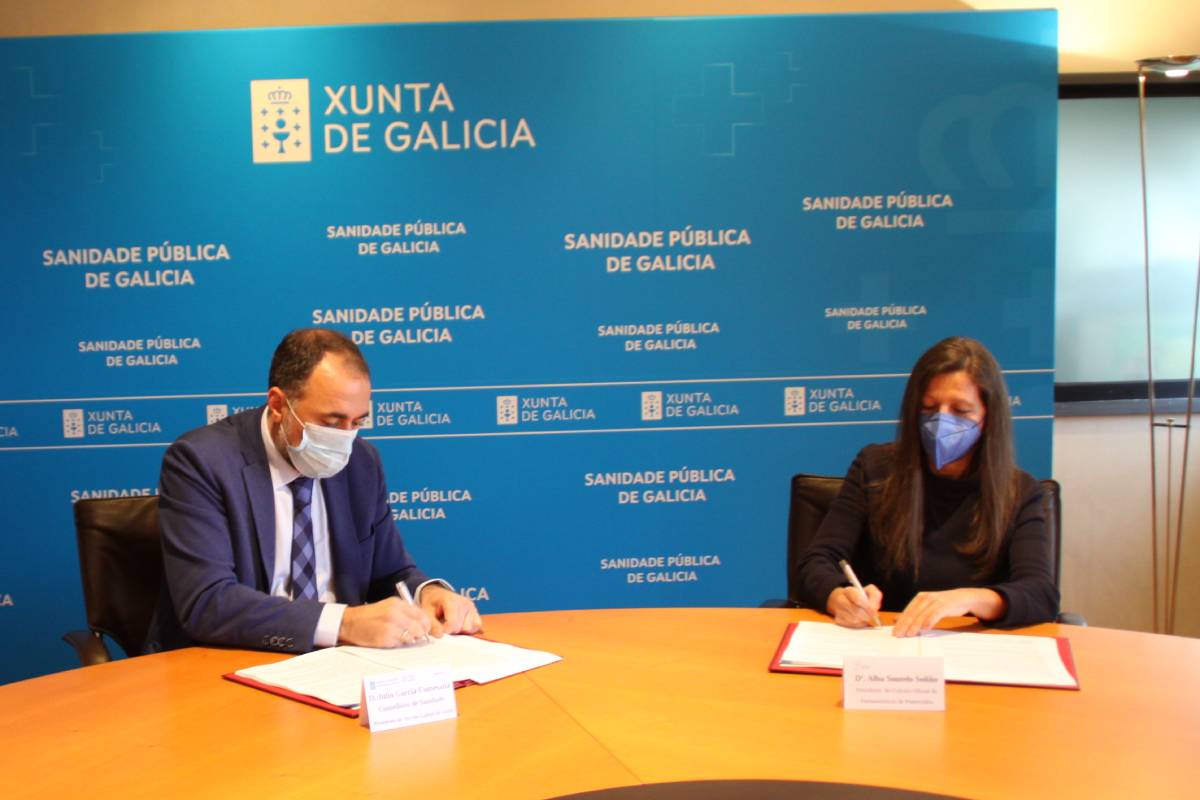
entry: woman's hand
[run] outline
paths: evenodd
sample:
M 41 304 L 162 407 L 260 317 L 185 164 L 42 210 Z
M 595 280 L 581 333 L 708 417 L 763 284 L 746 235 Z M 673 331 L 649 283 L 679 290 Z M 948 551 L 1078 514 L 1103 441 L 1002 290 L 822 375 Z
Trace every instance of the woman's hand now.
M 894 622 L 893 636 L 902 637 L 918 635 L 933 628 L 944 617 L 970 615 L 982 620 L 990 620 L 1000 618 L 1006 610 L 1006 603 L 1003 597 L 993 590 L 978 588 L 962 588 L 936 592 L 919 592 Z
M 866 598 L 854 587 L 840 587 L 832 591 L 827 599 L 826 609 L 833 618 L 836 624 L 846 627 L 857 628 L 872 626 L 882 602 L 882 593 L 873 583 L 864 587 Z

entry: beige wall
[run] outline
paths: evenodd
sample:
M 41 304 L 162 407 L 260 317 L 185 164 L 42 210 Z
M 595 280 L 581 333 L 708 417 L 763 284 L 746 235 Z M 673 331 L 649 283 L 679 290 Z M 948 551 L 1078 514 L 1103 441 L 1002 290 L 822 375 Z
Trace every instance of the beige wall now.
M 1129 71 L 1137 57 L 1200 51 L 1200 2 L 1193 0 L 1013 0 L 846 0 L 826 2 L 773 0 L 593 0 L 585 3 L 568 0 L 445 0 L 441 2 L 402 2 L 398 0 L 127 0 L 0 0 L 0 35 L 17 36 L 191 29 L 398 22 L 587 17 L 624 17 L 930 10 L 1029 8 L 1057 8 L 1060 13 L 1060 71 L 1065 72 L 1105 72 Z
M 1196 0 L 1062 0 L 992 0 L 909 2 L 788 2 L 764 0 L 598 0 L 591 2 L 533 0 L 434 2 L 399 2 L 389 0 L 0 0 L 0 36 L 103 33 L 190 29 L 397 22 L 586 17 L 623 17 L 883 11 L 1057 7 L 1060 13 L 1060 71 L 1065 72 L 1129 72 L 1135 57 L 1200 51 L 1200 2 Z M 1054 472 L 1064 486 L 1064 608 L 1085 614 L 1093 624 L 1146 630 L 1151 628 L 1148 448 L 1145 418 L 1136 417 L 1057 419 L 1056 423 Z M 1200 541 L 1193 522 L 1200 514 L 1200 499 L 1196 497 L 1188 517 L 1178 614 L 1178 632 L 1200 636 Z M 1200 441 L 1191 471 L 1200 480 Z
M 1062 588 L 1064 609 L 1084 614 L 1092 625 L 1151 631 L 1153 622 L 1150 518 L 1149 423 L 1146 415 L 1131 416 L 1057 418 L 1054 435 L 1054 474 L 1062 485 L 1064 530 Z M 1200 532 L 1200 495 L 1195 488 L 1200 481 L 1200 438 L 1190 447 L 1188 470 L 1192 490 L 1185 498 L 1185 514 L 1175 632 L 1200 637 Z M 1166 477 L 1167 445 L 1165 429 L 1159 428 L 1156 441 L 1159 462 L 1160 592 L 1164 592 L 1162 567 L 1166 516 Z M 1178 482 L 1182 460 L 1182 432 L 1176 432 L 1171 454 L 1175 476 L 1171 485 L 1172 506 L 1178 508 Z

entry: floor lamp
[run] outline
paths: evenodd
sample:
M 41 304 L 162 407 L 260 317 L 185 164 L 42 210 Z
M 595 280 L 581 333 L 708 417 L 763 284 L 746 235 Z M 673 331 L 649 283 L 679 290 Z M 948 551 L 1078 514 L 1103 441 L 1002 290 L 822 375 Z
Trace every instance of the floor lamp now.
M 1158 423 L 1155 418 L 1155 391 L 1152 352 L 1149 243 L 1149 216 L 1147 192 L 1146 147 L 1146 84 L 1148 75 L 1163 76 L 1169 79 L 1182 78 L 1200 69 L 1200 55 L 1147 57 L 1138 61 L 1138 100 L 1143 232 L 1143 261 L 1145 289 L 1149 424 L 1150 442 L 1152 587 L 1154 632 L 1174 633 L 1178 590 L 1187 468 L 1195 386 L 1197 323 L 1200 318 L 1200 253 L 1197 263 L 1195 300 L 1193 306 L 1187 401 L 1184 422 L 1178 425 L 1172 417 Z M 1165 499 L 1165 527 L 1159 525 L 1156 429 L 1165 427 L 1167 448 Z M 1183 447 L 1177 503 L 1173 509 L 1171 486 L 1173 441 L 1177 427 L 1183 430 Z

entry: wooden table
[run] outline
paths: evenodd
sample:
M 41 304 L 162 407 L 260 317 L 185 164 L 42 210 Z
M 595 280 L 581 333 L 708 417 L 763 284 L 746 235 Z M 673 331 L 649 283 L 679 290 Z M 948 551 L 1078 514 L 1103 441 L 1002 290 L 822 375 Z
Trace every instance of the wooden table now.
M 1044 625 L 1029 632 L 1065 635 L 1072 641 L 1082 692 L 949 684 L 946 712 L 843 712 L 840 678 L 769 673 L 766 668 L 787 622 L 819 618 L 814 612 L 777 609 L 640 609 L 503 614 L 486 617 L 487 634 L 494 639 L 559 653 L 565 661 L 519 676 L 458 691 L 459 719 L 371 735 L 355 721 L 222 680 L 225 671 L 277 659 L 273 654 L 205 648 L 182 650 L 45 676 L 0 687 L 0 768 L 5 796 L 124 795 L 158 797 L 336 797 L 357 795 L 532 798 L 642 783 L 721 779 L 783 779 L 889 786 L 971 797 L 1195 797 L 1200 779 L 1200 640 L 1090 628 Z

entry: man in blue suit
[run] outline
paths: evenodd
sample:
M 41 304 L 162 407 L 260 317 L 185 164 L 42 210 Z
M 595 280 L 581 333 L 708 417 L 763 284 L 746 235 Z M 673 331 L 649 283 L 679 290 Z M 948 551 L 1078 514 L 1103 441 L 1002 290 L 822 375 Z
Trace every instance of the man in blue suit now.
M 355 343 L 337 331 L 316 328 L 292 331 L 280 343 L 272 359 L 266 405 L 184 434 L 167 450 L 162 466 L 159 503 L 165 573 L 164 593 L 146 647 L 150 651 L 203 643 L 301 652 L 342 643 L 379 647 L 397 647 L 430 634 L 478 632 L 483 626 L 474 604 L 441 581 L 427 579 L 410 557 L 393 522 L 380 457 L 375 448 L 354 435 L 369 418 L 370 379 L 368 366 Z M 396 596 L 407 587 L 416 604 Z

